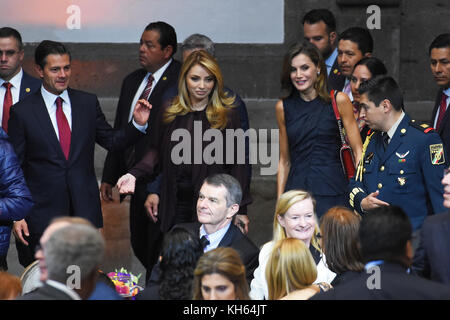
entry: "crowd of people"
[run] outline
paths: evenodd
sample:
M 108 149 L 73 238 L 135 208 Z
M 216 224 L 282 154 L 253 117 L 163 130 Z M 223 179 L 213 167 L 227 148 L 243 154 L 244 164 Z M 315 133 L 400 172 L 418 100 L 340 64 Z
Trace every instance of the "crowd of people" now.
M 247 235 L 250 225 L 246 210 L 252 203 L 248 136 L 242 144 L 210 143 L 224 140 L 226 131 L 249 130 L 249 119 L 245 102 L 225 84 L 212 40 L 201 34 L 190 35 L 181 45 L 182 63 L 173 58 L 178 46 L 176 32 L 168 23 L 159 21 L 148 24 L 140 37 L 139 56 L 140 68 L 123 79 L 113 127 L 106 121 L 96 95 L 71 88 L 71 53 L 63 43 L 44 39 L 35 49 L 36 69 L 40 79 L 33 78 L 22 69 L 24 50 L 20 33 L 9 26 L 0 29 L 0 246 L 0 298 L 27 300 L 121 299 L 111 279 L 99 271 L 105 251 L 105 242 L 99 230 L 103 225 L 101 201 L 112 202 L 112 189 L 116 186 L 122 197 L 130 194 L 130 232 L 133 251 L 146 270 L 145 288 L 134 297 L 140 300 L 214 300 L 403 299 L 450 299 L 449 242 L 450 175 L 447 170 L 450 124 L 448 107 L 450 100 L 450 33 L 438 35 L 429 46 L 430 67 L 439 89 L 429 124 L 416 121 L 408 115 L 401 89 L 381 60 L 373 56 L 374 41 L 368 29 L 352 27 L 338 34 L 334 15 L 328 9 L 315 9 L 305 14 L 302 20 L 304 40 L 291 46 L 284 55 L 280 80 L 281 95 L 274 108 L 279 131 L 279 159 L 272 239 L 259 249 Z M 21 266 L 39 268 L 34 287 L 23 292 L 19 279 L 7 273 L 7 255 L 12 232 L 15 236 Z M 94 169 L 94 147 L 97 143 L 108 150 L 99 187 Z M 341 155 L 342 135 L 351 148 L 356 174 L 349 180 Z M 244 153 L 245 162 L 238 159 Z

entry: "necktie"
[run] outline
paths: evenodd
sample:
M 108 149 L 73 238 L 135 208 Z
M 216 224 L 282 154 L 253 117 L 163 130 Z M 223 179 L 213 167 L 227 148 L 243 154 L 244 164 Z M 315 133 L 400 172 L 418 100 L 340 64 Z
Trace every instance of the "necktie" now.
M 440 103 L 438 119 L 436 125 L 436 127 L 437 131 L 440 127 L 440 126 L 445 114 L 447 105 L 446 106 L 446 101 L 448 97 L 447 96 L 445 93 L 442 93 L 442 98 Z
M 387 132 L 383 133 L 383 144 L 384 150 L 386 150 L 388 145 L 389 139 L 389 137 L 387 133 L 385 133 Z
M 135 164 L 135 146 L 133 145 L 125 150 L 125 160 L 127 168 L 128 169 L 132 168 Z M 148 100 L 150 93 L 153 84 L 154 78 L 151 74 L 148 78 L 146 86 L 143 91 L 139 98 L 140 101 L 140 99 L 144 99 Z
M 200 238 L 200 242 L 204 250 L 210 243 L 207 237 L 205 235 Z
M 55 101 L 57 106 L 56 113 L 56 117 L 59 135 L 60 144 L 63 152 L 66 158 L 67 160 L 69 156 L 69 155 L 71 139 L 71 133 L 69 125 L 66 117 L 63 111 L 62 106 L 63 98 L 59 97 Z
M 146 86 L 139 99 L 144 99 L 148 100 L 154 79 L 154 78 L 151 74 L 148 78 L 148 80 Z
M 8 82 L 4 82 L 3 85 L 6 89 L 3 105 L 3 110 L 2 127 L 7 134 L 8 130 L 8 122 L 10 113 L 10 109 L 12 105 L 12 99 L 11 88 L 12 84 Z

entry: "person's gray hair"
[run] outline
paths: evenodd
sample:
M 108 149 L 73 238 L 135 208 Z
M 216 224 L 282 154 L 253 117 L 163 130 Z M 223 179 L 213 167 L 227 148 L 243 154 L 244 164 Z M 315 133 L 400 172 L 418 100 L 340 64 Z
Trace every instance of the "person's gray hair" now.
M 181 51 L 184 52 L 185 50 L 202 49 L 206 51 L 213 56 L 215 56 L 215 45 L 213 41 L 208 37 L 204 35 L 196 33 L 191 35 L 183 41 L 182 45 L 181 46 Z
M 226 199 L 227 207 L 229 207 L 234 204 L 240 205 L 242 198 L 242 189 L 240 184 L 238 180 L 232 176 L 228 174 L 214 174 L 207 177 L 203 182 L 217 187 L 224 186 L 227 191 Z
M 68 268 L 71 266 L 79 267 L 81 280 L 83 280 L 98 268 L 103 258 L 105 243 L 103 238 L 99 231 L 95 228 L 87 225 L 77 224 L 72 224 L 57 230 L 52 234 L 44 245 L 43 250 L 49 279 L 64 283 L 66 282 L 67 278 L 73 274 Z

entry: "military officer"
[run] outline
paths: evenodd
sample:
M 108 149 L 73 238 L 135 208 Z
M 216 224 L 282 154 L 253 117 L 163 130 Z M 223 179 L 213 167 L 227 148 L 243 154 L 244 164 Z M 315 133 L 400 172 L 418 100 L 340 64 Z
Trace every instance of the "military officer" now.
M 361 96 L 361 115 L 369 126 L 371 130 L 363 147 L 363 154 L 357 170 L 357 175 L 350 181 L 350 196 L 349 200 L 352 207 L 361 214 L 380 206 L 391 205 L 400 206 L 408 215 L 415 231 L 419 230 L 426 215 L 440 213 L 446 210 L 443 205 L 443 188 L 440 182 L 443 178 L 445 163 L 445 153 L 442 142 L 438 134 L 432 128 L 412 120 L 403 112 L 403 98 L 400 89 L 393 78 L 383 76 L 374 78 L 363 84 L 359 89 Z

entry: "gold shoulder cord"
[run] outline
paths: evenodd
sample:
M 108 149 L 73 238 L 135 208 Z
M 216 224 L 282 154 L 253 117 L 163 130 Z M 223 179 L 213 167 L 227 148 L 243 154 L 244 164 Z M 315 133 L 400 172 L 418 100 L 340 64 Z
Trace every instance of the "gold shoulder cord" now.
M 373 132 L 368 136 L 367 136 L 363 145 L 361 158 L 360 161 L 358 165 L 355 181 L 358 181 L 359 178 L 362 183 L 363 168 L 364 166 L 364 160 L 366 151 L 371 138 L 375 132 Z

